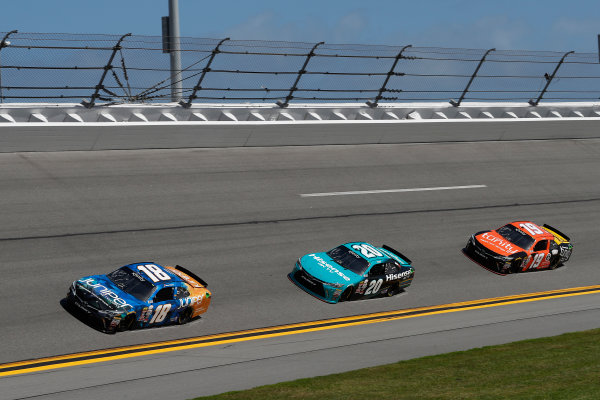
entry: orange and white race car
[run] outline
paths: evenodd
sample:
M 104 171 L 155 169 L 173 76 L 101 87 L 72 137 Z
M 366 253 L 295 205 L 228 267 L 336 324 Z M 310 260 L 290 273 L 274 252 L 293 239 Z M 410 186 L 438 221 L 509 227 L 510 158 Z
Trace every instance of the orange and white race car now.
M 540 226 L 530 221 L 515 221 L 507 224 L 495 230 L 484 231 L 478 232 L 472 235 L 463 251 L 464 254 L 485 268 L 502 275 L 513 273 L 547 269 L 554 269 L 562 265 L 569 260 L 573 247 L 568 236 L 548 225 Z

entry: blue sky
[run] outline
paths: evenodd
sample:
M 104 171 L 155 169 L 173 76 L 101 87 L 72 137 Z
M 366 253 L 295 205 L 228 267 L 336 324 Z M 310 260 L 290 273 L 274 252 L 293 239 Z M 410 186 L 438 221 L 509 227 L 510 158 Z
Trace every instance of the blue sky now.
M 338 43 L 354 43 L 472 48 L 483 48 L 598 52 L 597 36 L 600 31 L 600 2 L 588 0 L 549 0 L 541 1 L 527 0 L 481 1 L 469 0 L 423 0 L 419 1 L 385 0 L 304 0 L 300 1 L 244 0 L 215 1 L 203 0 L 179 0 L 182 36 L 241 39 L 281 40 Z M 17 29 L 21 32 L 102 33 L 117 34 L 130 32 L 141 35 L 161 35 L 160 17 L 168 14 L 168 0 L 1 0 L 0 31 Z

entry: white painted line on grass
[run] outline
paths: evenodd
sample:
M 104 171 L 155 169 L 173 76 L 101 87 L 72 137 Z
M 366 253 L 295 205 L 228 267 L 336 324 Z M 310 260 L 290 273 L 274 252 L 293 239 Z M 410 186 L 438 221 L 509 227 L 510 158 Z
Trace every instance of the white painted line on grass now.
M 454 190 L 461 189 L 469 189 L 484 188 L 488 185 L 466 185 L 464 186 L 433 187 L 425 188 L 418 188 L 396 189 L 375 190 L 359 191 L 332 192 L 324 193 L 316 193 L 300 194 L 301 197 L 321 197 L 334 196 L 353 195 L 370 194 L 393 193 L 413 192 L 426 191 Z

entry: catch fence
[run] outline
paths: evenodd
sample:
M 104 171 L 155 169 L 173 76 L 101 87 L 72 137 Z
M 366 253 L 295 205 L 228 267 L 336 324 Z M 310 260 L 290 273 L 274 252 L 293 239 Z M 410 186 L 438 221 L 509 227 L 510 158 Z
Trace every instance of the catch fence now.
M 421 47 L 408 45 L 390 46 L 219 39 L 180 38 L 182 70 L 176 76 L 182 90 L 173 94 L 169 54 L 163 52 L 162 37 L 128 35 L 89 35 L 22 33 L 13 31 L 0 33 L 0 103 L 49 102 L 82 102 L 89 107 L 100 104 L 145 103 L 165 103 L 177 99 L 184 108 L 197 103 L 272 103 L 284 108 L 293 103 L 363 102 L 374 108 L 383 103 L 436 102 L 447 101 L 457 106 L 466 101 L 489 102 L 528 102 L 533 105 L 543 102 L 594 101 L 600 97 L 600 65 L 596 53 L 553 52 Z

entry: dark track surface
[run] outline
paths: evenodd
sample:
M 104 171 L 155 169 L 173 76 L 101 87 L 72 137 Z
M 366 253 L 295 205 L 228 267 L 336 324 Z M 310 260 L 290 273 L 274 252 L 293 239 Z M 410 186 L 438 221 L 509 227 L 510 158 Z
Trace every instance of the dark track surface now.
M 326 318 L 600 283 L 597 245 L 600 241 L 600 140 L 584 140 L 530 141 L 447 144 L 160 150 L 0 154 L 0 236 L 2 287 L 0 294 L 1 337 L 0 363 L 79 351 Z M 67 313 L 59 303 L 71 282 L 84 275 L 108 272 L 123 264 L 138 261 L 154 261 L 167 265 L 179 263 L 205 278 L 214 294 L 211 308 L 201 321 L 182 327 L 153 329 L 109 336 L 91 329 Z M 353 239 L 396 247 L 412 259 L 417 272 L 413 284 L 404 294 L 392 298 L 333 305 L 321 303 L 293 286 L 286 277 L 296 258 L 308 252 L 327 249 Z M 484 270 L 465 258 L 460 250 L 471 233 L 518 219 L 547 223 L 570 235 L 576 245 L 568 266 L 552 271 L 501 277 Z M 470 185 L 485 184 L 488 188 L 477 189 L 309 198 L 300 198 L 301 193 Z

